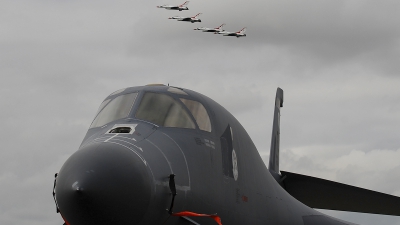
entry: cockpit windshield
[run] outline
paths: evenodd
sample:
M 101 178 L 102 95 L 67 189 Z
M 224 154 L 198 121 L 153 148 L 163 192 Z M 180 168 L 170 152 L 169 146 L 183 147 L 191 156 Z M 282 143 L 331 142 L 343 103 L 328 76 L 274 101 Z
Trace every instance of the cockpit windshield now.
M 161 126 L 168 127 L 174 127 L 194 129 L 196 128 L 195 123 L 191 118 L 189 113 L 185 109 L 182 104 L 181 104 L 173 98 L 167 95 L 149 92 L 146 92 L 143 97 L 136 113 L 136 118 L 148 121 Z
M 209 116 L 204 106 L 199 102 L 192 100 L 181 98 L 179 99 L 182 101 L 192 114 L 196 121 L 199 127 L 199 129 L 204 131 L 211 132 L 211 124 Z
M 99 112 L 97 116 L 92 123 L 90 127 L 90 128 L 99 127 L 104 125 L 110 122 L 123 118 L 128 117 L 138 93 L 128 93 L 130 94 L 121 95 L 117 97 L 112 100 L 107 100 L 102 103 L 99 109 L 100 112 Z M 109 103 L 107 102 L 110 101 Z

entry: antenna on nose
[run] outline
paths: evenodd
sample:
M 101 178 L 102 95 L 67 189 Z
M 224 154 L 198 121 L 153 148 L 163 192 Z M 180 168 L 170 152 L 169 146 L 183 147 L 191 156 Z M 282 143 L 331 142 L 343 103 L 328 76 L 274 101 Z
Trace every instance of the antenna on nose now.
M 177 194 L 175 182 L 174 178 L 175 176 L 175 174 L 170 174 L 169 177 L 169 186 L 171 191 L 172 197 L 172 199 L 170 207 L 168 211 L 169 214 L 172 214 L 172 211 L 174 203 L 175 197 Z
M 58 173 L 55 173 L 54 184 L 53 188 L 53 192 L 52 192 L 56 207 L 56 212 L 58 213 L 60 212 L 56 198 L 56 194 L 55 192 L 57 179 Z

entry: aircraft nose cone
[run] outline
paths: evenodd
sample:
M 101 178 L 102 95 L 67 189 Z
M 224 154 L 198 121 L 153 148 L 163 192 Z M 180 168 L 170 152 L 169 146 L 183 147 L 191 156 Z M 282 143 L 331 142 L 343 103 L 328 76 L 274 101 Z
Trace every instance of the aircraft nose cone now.
M 111 225 L 139 224 L 147 210 L 151 197 L 151 181 L 145 164 L 141 158 L 129 149 L 115 144 L 107 143 L 93 144 L 83 148 L 73 154 L 65 163 L 61 169 L 57 178 L 56 195 L 57 202 L 62 215 L 70 225 Z

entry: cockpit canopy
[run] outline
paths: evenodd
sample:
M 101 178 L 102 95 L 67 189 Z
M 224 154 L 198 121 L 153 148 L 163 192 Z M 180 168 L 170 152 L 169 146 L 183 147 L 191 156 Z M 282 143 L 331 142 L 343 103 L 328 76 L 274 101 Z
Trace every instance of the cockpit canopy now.
M 193 129 L 196 127 L 188 112 L 184 109 L 182 104 L 181 104 L 168 95 L 148 92 L 144 94 L 138 109 L 135 115 L 136 118 L 148 121 L 161 126 L 168 127 L 177 127 Z
M 151 92 L 143 92 L 139 100 L 140 92 L 131 93 L 120 95 L 112 99 L 106 99 L 100 106 L 97 115 L 89 128 L 101 127 L 115 120 L 131 117 L 150 122 L 159 126 L 180 128 L 195 129 L 197 127 L 201 130 L 211 132 L 212 128 L 210 119 L 206 109 L 203 104 L 197 101 L 185 98 L 183 97 L 188 96 L 183 90 L 169 87 L 168 92 L 178 95 L 179 93 L 179 98 L 176 98 L 168 94 Z M 131 112 L 131 111 L 136 108 L 135 112 Z
M 105 100 L 100 106 L 98 111 L 99 111 L 96 117 L 92 123 L 90 127 L 90 128 L 99 127 L 100 127 L 110 122 L 120 119 L 128 117 L 136 98 L 138 94 L 139 93 L 128 93 L 130 94 L 121 95 L 111 100 L 112 99 Z

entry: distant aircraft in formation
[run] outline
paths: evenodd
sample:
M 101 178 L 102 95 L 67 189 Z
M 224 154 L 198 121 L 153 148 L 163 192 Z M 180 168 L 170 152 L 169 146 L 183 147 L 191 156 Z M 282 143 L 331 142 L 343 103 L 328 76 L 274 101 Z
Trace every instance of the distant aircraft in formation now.
M 267 168 L 251 138 L 237 119 L 222 106 L 204 95 L 187 89 L 161 85 L 150 85 L 122 89 L 111 94 L 101 103 L 98 112 L 78 150 L 69 157 L 56 175 L 53 188 L 53 195 L 57 210 L 67 225 L 253 225 L 355 225 L 323 214 L 313 208 L 400 216 L 400 197 L 390 195 L 323 179 L 280 170 L 279 166 L 280 126 L 280 111 L 283 104 L 283 90 L 278 88 L 276 92 L 269 164 Z
M 193 30 L 200 30 L 204 32 L 211 32 L 218 33 L 223 31 L 225 31 L 221 28 L 226 24 L 224 23 L 219 26 L 215 28 L 211 28 L 203 27 L 196 28 Z
M 216 34 L 222 34 L 224 36 L 232 36 L 237 37 L 237 38 L 246 36 L 245 31 L 246 31 L 246 27 L 245 27 L 240 30 L 236 32 L 230 32 L 226 31 L 216 32 Z
M 177 6 L 165 5 L 157 6 L 157 8 L 164 8 L 168 10 L 178 10 L 180 11 L 185 10 L 189 10 L 187 6 L 189 2 L 190 1 L 187 1 L 182 4 Z
M 196 30 L 200 30 L 204 32 L 212 32 L 216 34 L 221 34 L 224 36 L 234 36 L 238 38 L 240 37 L 244 37 L 246 36 L 245 32 L 247 28 L 244 28 L 237 32 L 228 32 L 222 29 L 222 27 L 226 24 L 223 24 L 218 27 L 214 28 L 201 27 L 193 29 Z M 184 21 L 193 23 L 197 22 L 201 22 L 201 19 L 197 18 L 202 13 L 198 13 L 198 14 L 192 17 L 188 17 L 176 16 L 170 17 L 167 19 L 174 19 L 178 21 Z M 165 5 L 157 6 L 157 8 L 164 8 L 170 10 L 178 10 L 180 11 L 185 10 L 189 10 L 187 6 L 189 2 L 190 1 L 187 1 L 182 4 L 177 6 Z
M 197 18 L 200 14 L 201 16 L 201 13 L 196 14 L 195 16 L 191 17 L 181 17 L 179 16 L 169 17 L 169 19 L 176 19 L 178 21 L 184 21 L 193 23 L 197 22 L 201 22 L 201 19 Z

